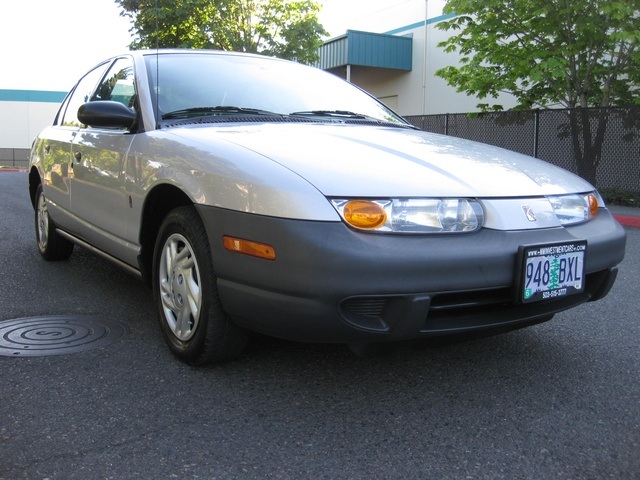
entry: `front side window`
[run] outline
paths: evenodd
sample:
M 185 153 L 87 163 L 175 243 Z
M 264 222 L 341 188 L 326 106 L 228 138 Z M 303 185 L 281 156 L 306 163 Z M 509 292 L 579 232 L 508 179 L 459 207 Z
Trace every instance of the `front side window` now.
M 108 72 L 91 99 L 92 101 L 101 100 L 107 100 L 119 102 L 128 107 L 133 107 L 135 102 L 135 96 L 134 73 L 132 61 L 128 58 L 120 58 L 114 62 Z

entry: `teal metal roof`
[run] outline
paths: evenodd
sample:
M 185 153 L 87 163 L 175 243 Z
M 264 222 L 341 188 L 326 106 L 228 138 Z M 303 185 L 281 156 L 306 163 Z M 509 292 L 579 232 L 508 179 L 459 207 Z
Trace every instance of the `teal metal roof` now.
M 444 14 L 427 20 L 418 22 L 398 28 L 392 30 L 384 33 L 394 35 L 419 28 L 422 28 L 426 25 L 431 25 L 457 16 L 457 14 Z
M 64 99 L 66 95 L 66 92 L 31 90 L 6 90 L 0 89 L 0 101 L 23 102 L 33 102 L 56 103 L 61 103 Z
M 403 70 L 408 71 L 412 70 L 412 37 L 372 33 L 352 30 L 348 30 L 346 34 L 327 41 L 320 48 L 320 60 L 316 66 L 325 70 L 348 65 Z

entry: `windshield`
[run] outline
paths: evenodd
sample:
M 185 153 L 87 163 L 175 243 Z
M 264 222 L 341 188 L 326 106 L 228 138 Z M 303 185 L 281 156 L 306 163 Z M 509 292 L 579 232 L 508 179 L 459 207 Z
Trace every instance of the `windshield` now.
M 202 114 L 245 113 L 250 114 L 249 109 L 281 115 L 344 117 L 346 113 L 369 119 L 406 125 L 404 121 L 381 103 L 354 86 L 331 74 L 315 68 L 272 58 L 229 54 L 187 53 L 162 53 L 145 56 L 150 84 L 150 91 L 157 92 L 157 98 L 152 99 L 157 105 L 161 117 L 170 118 L 175 117 L 176 112 Z M 220 107 L 235 107 L 228 110 Z

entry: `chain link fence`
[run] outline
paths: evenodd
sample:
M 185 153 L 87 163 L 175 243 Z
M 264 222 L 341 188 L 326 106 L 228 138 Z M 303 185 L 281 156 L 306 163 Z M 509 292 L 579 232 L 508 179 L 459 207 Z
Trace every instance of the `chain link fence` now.
M 406 117 L 409 122 L 423 130 L 487 143 L 538 158 L 581 175 L 601 189 L 618 189 L 640 194 L 640 107 L 624 108 L 557 110 L 540 110 L 497 112 L 470 115 L 466 114 L 444 114 Z M 588 130 L 582 129 L 583 125 L 588 126 Z
M 28 164 L 30 150 L 22 148 L 21 149 L 13 148 L 0 148 L 0 168 L 5 167 L 11 167 L 26 168 Z

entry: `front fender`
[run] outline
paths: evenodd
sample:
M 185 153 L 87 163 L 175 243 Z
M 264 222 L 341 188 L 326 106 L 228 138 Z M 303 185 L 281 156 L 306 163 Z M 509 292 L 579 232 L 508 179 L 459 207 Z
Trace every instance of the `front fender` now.
M 194 204 L 207 205 L 248 213 L 283 218 L 325 221 L 340 221 L 338 214 L 325 197 L 315 187 L 302 177 L 267 157 L 227 141 L 215 138 L 215 130 L 211 134 L 211 139 L 206 144 L 180 136 L 178 131 L 160 130 L 136 136 L 129 153 L 126 169 L 128 188 L 132 195 L 143 196 L 159 183 L 170 184 L 186 193 Z

